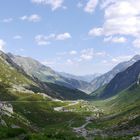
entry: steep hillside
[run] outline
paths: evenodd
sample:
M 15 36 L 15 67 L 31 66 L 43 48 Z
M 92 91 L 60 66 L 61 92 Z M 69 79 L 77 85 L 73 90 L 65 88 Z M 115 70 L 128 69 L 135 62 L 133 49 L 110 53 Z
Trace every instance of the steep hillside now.
M 51 85 L 44 82 L 41 82 L 41 81 L 34 77 L 30 77 L 29 75 L 24 72 L 24 70 L 15 63 L 13 62 L 9 56 L 2 52 L 0 52 L 0 68 L 1 66 L 0 73 L 0 95 L 1 100 L 7 100 L 7 96 L 9 100 L 11 99 L 15 99 L 17 95 L 15 97 L 15 93 L 20 93 L 18 94 L 22 93 L 20 92 L 29 94 L 40 93 L 44 93 L 54 98 L 62 99 L 66 100 L 67 99 L 73 99 L 71 100 L 78 99 L 86 99 L 91 97 L 87 95 L 83 92 L 75 89 L 70 89 L 66 87 L 64 88 L 61 86 L 53 84 L 55 86 L 49 86 Z M 57 90 L 62 88 L 64 89 L 62 93 L 62 90 Z M 6 92 L 7 94 L 5 94 Z M 8 96 L 6 95 L 8 94 Z
M 116 74 L 125 70 L 130 66 L 132 65 L 139 60 L 140 60 L 140 55 L 135 55 L 137 56 L 134 56 L 131 60 L 124 62 L 121 63 L 116 66 L 110 71 L 96 78 L 92 81 L 90 86 L 88 86 L 86 90 L 90 92 L 92 92 L 105 85 L 109 83 L 116 75 Z
M 11 59 L 18 65 L 23 68 L 25 72 L 29 74 L 31 76 L 37 77 L 40 80 L 44 82 L 49 82 L 60 85 L 70 88 L 75 89 L 85 90 L 84 89 L 90 84 L 86 82 L 81 80 L 77 80 L 73 78 L 67 78 L 62 76 L 53 70 L 49 67 L 48 67 L 33 59 L 28 57 L 17 56 L 10 53 L 8 54 Z
M 65 87 L 66 86 L 62 86 L 55 84 L 51 83 L 47 83 L 47 85 L 51 90 L 52 88 L 54 92 L 55 90 L 56 96 L 57 97 L 61 99 L 62 99 L 66 100 L 64 99 L 71 100 L 83 99 L 86 100 L 92 100 L 93 97 L 92 97 L 85 93 L 77 89 L 73 89 Z
M 45 83 L 40 82 L 38 79 L 31 77 L 24 72 L 24 70 L 11 60 L 11 58 L 6 54 L 1 51 L 0 54 L 0 68 L 1 66 L 0 73 L 0 96 L 1 100 L 15 100 L 20 93 L 31 94 L 42 93 L 42 92 L 55 98 L 56 96 L 57 98 L 55 91 L 54 91 L 48 87 Z
M 93 92 L 88 95 L 90 95 L 94 97 L 95 98 L 96 98 L 100 97 L 100 93 L 101 95 L 104 90 L 106 86 L 105 84 L 104 86 L 103 86 L 99 88 Z
M 100 96 L 102 98 L 107 98 L 115 95 L 119 92 L 127 88 L 133 84 L 137 82 L 140 72 L 140 61 L 137 62 L 124 71 L 117 74 L 110 82 L 106 87 Z
M 107 104 L 108 106 L 111 105 L 110 112 L 112 109 L 112 112 L 115 108 L 115 111 L 122 109 L 120 110 L 128 110 L 128 109 L 137 107 L 138 109 L 140 106 L 140 85 L 139 83 L 135 83 L 130 86 L 130 87 L 119 93 L 118 94 L 118 95 L 112 98 Z
M 35 87 L 39 89 L 39 87 L 25 72 L 17 65 L 5 54 L 2 52 L 0 52 L 0 86 L 1 86 L 0 90 L 3 91 L 4 91 L 4 90 L 8 92 L 10 89 L 11 93 L 13 91 L 20 92 L 18 91 L 25 92 L 33 93 L 33 91 L 29 90 L 31 87 Z M 1 95 L 1 98 L 3 98 L 5 97 Z M 2 91 L 1 94 L 4 94 Z

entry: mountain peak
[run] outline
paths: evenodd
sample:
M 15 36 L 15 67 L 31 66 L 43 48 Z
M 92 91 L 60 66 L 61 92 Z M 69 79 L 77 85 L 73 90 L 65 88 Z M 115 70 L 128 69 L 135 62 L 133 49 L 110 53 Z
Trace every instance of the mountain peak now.
M 131 60 L 137 61 L 140 60 L 140 54 L 139 56 L 138 54 L 134 56 Z

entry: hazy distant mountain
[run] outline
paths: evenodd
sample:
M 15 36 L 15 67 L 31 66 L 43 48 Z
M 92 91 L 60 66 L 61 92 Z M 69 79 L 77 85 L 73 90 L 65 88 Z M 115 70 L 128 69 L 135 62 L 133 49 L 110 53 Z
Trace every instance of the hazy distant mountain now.
M 54 83 L 60 85 L 73 89 L 78 89 L 83 90 L 90 84 L 84 81 L 80 80 L 79 80 L 72 78 L 67 78 L 62 76 L 53 70 L 49 67 L 44 65 L 37 61 L 31 58 L 27 57 L 25 57 L 14 55 L 10 53 L 8 54 L 13 61 L 17 64 L 24 69 L 25 72 L 31 76 L 34 76 L 41 80 L 41 81 L 46 82 Z
M 133 85 L 131 84 L 136 84 L 139 79 L 140 73 L 140 61 L 138 61 L 124 71 L 117 74 L 110 82 L 105 88 L 100 96 L 102 98 L 106 98 L 111 97 L 115 95 L 121 91 L 123 91 L 123 90 L 128 88 L 129 87 Z
M 64 77 L 73 79 L 80 80 L 87 82 L 90 82 L 96 78 L 102 74 L 100 74 L 98 73 L 86 75 L 81 76 L 83 75 L 79 76 L 75 75 L 63 72 L 60 72 L 58 73 Z
M 110 71 L 96 78 L 92 81 L 90 86 L 87 87 L 87 90 L 91 92 L 92 92 L 105 85 L 109 83 L 116 75 L 116 74 L 125 70 L 130 66 L 132 65 L 139 60 L 140 60 L 140 55 L 135 55 L 137 56 L 134 56 L 131 60 L 120 63 L 116 66 Z

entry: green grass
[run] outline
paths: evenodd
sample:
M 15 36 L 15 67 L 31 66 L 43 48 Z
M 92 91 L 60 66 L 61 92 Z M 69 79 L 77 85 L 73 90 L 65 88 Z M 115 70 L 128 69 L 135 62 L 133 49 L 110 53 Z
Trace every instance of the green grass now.
M 21 128 L 12 128 L 0 127 L 0 139 L 2 140 L 10 138 L 14 138 L 17 137 L 22 134 L 27 134 L 26 130 L 25 130 Z
M 62 102 L 62 104 L 59 102 L 45 101 L 47 102 L 24 102 L 12 103 L 13 107 L 14 107 L 14 111 L 23 116 L 29 120 L 34 124 L 40 127 L 46 127 L 44 126 L 49 125 L 57 123 L 57 124 L 69 121 L 70 119 L 77 118 L 78 121 L 78 115 L 74 113 L 56 112 L 53 109 L 54 107 L 64 105 Z
M 22 84 L 28 84 L 35 85 L 35 83 L 34 83 L 30 80 L 24 76 L 24 75 L 19 72 L 14 68 L 9 65 L 6 61 L 7 60 L 4 60 L 1 56 L 0 59 L 0 67 L 1 65 L 0 74 L 0 79 L 1 83 L 4 83 L 8 85 L 15 84 L 19 85 Z
M 130 129 L 130 128 L 135 130 L 136 125 L 140 125 L 140 86 L 138 86 L 134 84 L 129 88 L 121 92 L 116 96 L 113 97 L 105 100 L 97 100 L 92 102 L 92 104 L 99 108 L 105 109 L 104 110 L 104 116 L 99 119 L 96 120 L 91 123 L 86 127 L 88 130 L 99 129 L 104 130 L 108 129 L 108 131 L 109 131 L 113 130 L 114 132 L 116 131 L 120 132 L 119 131 Z M 129 139 L 133 136 L 126 136 L 124 137 L 117 138 L 113 137 L 111 138 L 107 138 L 107 140 L 110 139 L 115 140 L 122 139 Z M 100 136 L 99 138 L 96 139 L 100 139 Z M 138 133 L 140 133 L 139 130 Z M 117 127 L 114 127 L 115 126 Z M 112 128 L 113 127 L 115 128 Z M 134 134 L 135 136 L 135 133 Z
M 107 86 L 105 85 L 101 87 L 95 91 L 89 94 L 92 96 L 98 98 L 101 94 L 105 88 Z

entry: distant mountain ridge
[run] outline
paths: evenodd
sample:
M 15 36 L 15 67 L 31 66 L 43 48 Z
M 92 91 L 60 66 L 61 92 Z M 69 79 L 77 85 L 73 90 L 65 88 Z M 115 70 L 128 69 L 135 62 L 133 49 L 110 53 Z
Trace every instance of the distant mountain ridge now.
M 125 70 L 130 66 L 132 65 L 139 60 L 140 60 L 140 55 L 135 55 L 131 60 L 120 63 L 116 66 L 110 71 L 96 78 L 90 83 L 91 85 L 86 88 L 87 91 L 92 92 L 93 92 L 99 88 L 109 83 L 116 75 L 117 74 L 120 72 L 124 71 Z
M 29 74 L 30 76 L 34 76 L 38 78 L 40 80 L 44 82 L 48 82 L 56 84 L 67 87 L 73 89 L 78 89 L 84 91 L 84 90 L 89 84 L 90 83 L 80 80 L 76 80 L 78 79 L 64 77 L 50 68 L 50 67 L 44 65 L 39 62 L 38 61 L 28 57 L 24 57 L 16 55 L 14 55 L 10 53 L 8 53 L 9 57 L 18 65 L 23 68 L 25 72 Z
M 72 79 L 81 80 L 82 81 L 89 82 L 89 83 L 96 78 L 102 74 L 99 73 L 91 74 L 87 75 L 83 75 L 79 76 L 67 73 L 63 72 L 58 72 L 61 76 Z

